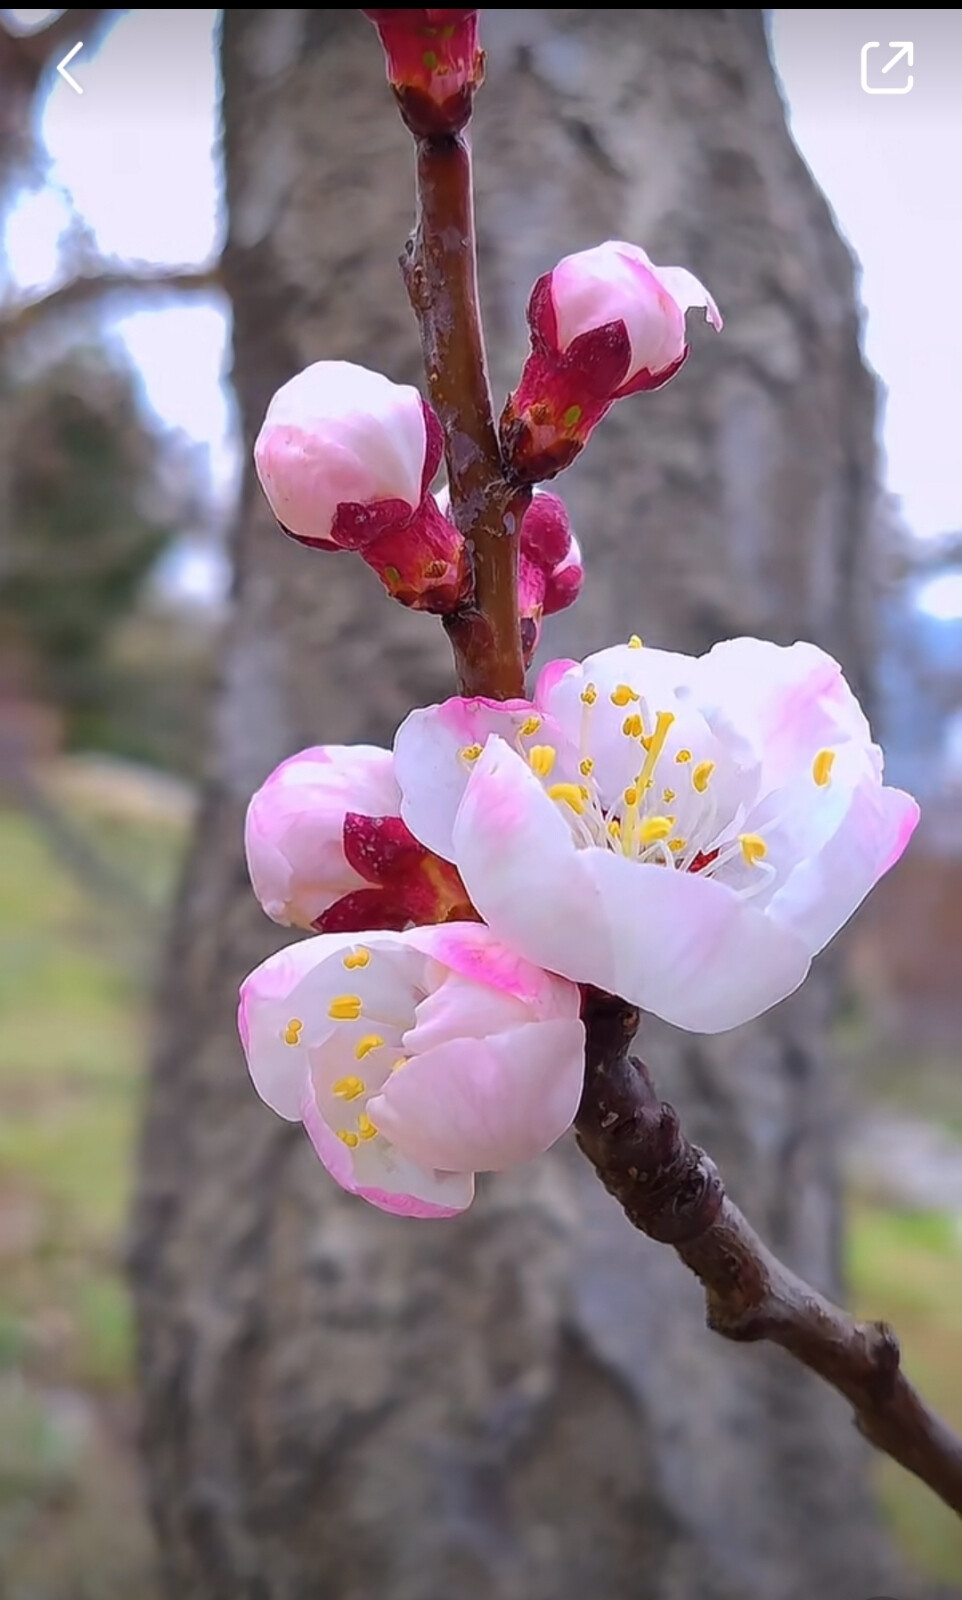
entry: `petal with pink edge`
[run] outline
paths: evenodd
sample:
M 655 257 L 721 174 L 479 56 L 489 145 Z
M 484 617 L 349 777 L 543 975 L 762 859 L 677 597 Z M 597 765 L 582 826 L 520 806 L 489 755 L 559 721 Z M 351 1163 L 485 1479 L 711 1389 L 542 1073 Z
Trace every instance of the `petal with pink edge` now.
M 499 1171 L 540 1154 L 558 1140 L 572 1122 L 580 1100 L 584 1071 L 584 1026 L 579 1020 L 527 1023 L 483 1039 L 450 1041 L 414 1058 L 387 1081 L 381 1094 L 370 1102 L 370 1112 L 381 1131 L 403 1153 L 419 1165 L 465 1171 Z
M 360 1177 L 356 1169 L 360 1164 L 321 1117 L 312 1099 L 308 1096 L 302 1104 L 301 1113 L 305 1128 L 317 1155 L 328 1172 L 345 1191 L 363 1198 L 378 1209 L 394 1215 L 426 1219 L 443 1219 L 458 1215 L 470 1205 L 474 1194 L 474 1173 L 422 1171 L 399 1152 L 384 1152 L 382 1140 L 375 1143 L 383 1148 L 378 1152 L 373 1145 L 364 1148 L 363 1161 L 371 1170 Z

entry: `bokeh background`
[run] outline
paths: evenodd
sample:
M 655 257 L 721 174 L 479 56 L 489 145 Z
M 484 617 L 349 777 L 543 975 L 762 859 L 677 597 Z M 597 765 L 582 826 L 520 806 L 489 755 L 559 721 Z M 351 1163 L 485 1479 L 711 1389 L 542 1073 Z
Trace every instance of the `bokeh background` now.
M 0 1595 L 6 1600 L 147 1600 L 159 1591 L 138 1455 L 131 1310 L 125 1275 L 127 1225 L 159 958 L 207 762 L 219 643 L 231 618 L 231 529 L 242 451 L 227 373 L 231 311 L 216 266 L 226 230 L 219 136 L 218 13 L 207 11 L 80 12 L 62 42 L 85 44 L 71 66 L 80 96 L 45 63 L 32 76 L 6 45 L 63 13 L 0 12 Z M 919 795 L 924 821 L 909 855 L 848 930 L 832 1049 L 844 1082 L 845 1267 L 853 1305 L 897 1325 L 911 1373 L 956 1426 L 962 1426 L 962 484 L 958 444 L 962 324 L 951 312 L 951 264 L 962 250 L 960 13 L 770 12 L 772 50 L 794 136 L 859 264 L 865 356 L 881 378 L 879 485 L 870 605 L 877 724 L 891 779 Z M 962 1575 L 960 1525 L 900 1470 L 881 1462 L 874 1471 L 886 1518 L 908 1559 L 933 1582 Z M 865 38 L 914 41 L 913 89 L 903 97 L 867 96 L 859 82 L 859 49 Z M 332 195 L 328 226 L 349 226 L 350 202 Z

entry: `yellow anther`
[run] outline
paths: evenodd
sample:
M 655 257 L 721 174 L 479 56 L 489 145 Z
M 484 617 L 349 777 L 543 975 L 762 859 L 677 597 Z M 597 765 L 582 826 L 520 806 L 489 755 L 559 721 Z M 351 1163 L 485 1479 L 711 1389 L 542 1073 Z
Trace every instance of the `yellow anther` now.
M 336 997 L 331 1002 L 328 1009 L 328 1016 L 334 1020 L 357 1020 L 361 1013 L 362 1001 L 360 996 L 348 994 Z
M 612 839 L 617 840 L 621 838 L 621 825 L 619 819 L 613 818 L 607 822 L 607 832 Z
M 370 963 L 371 957 L 370 951 L 362 946 L 357 949 L 342 956 L 342 964 L 347 970 L 351 970 L 365 967 Z
M 542 724 L 541 716 L 531 715 L 524 720 L 520 727 L 519 732 L 521 736 L 530 736 L 536 734 L 539 730 Z
M 561 782 L 550 786 L 546 792 L 550 799 L 566 804 L 579 815 L 583 814 L 585 809 L 586 793 L 581 786 L 566 782 Z
M 644 743 L 647 752 L 645 762 L 636 782 L 641 790 L 651 787 L 653 773 L 671 728 L 676 718 L 673 712 L 659 711 L 656 715 L 656 725 L 653 733 Z
M 643 723 L 640 714 L 636 713 L 632 713 L 624 719 L 622 726 L 622 731 L 625 736 L 633 738 L 641 738 L 643 731 Z
M 390 1071 L 392 1074 L 397 1072 L 407 1064 L 408 1058 L 406 1057 L 401 1057 L 392 1064 Z
M 628 786 L 623 793 L 623 798 L 626 805 L 630 807 L 637 806 L 639 799 L 639 791 L 637 787 L 633 786 Z
M 470 763 L 475 762 L 483 754 L 483 747 L 479 744 L 475 743 L 464 747 L 460 751 L 460 755 L 463 760 Z
M 640 695 L 627 684 L 621 683 L 610 693 L 610 700 L 615 706 L 622 707 L 640 701 Z
M 350 1102 L 366 1093 L 366 1086 L 363 1080 L 355 1075 L 348 1075 L 336 1081 L 332 1086 L 332 1095 Z
M 594 767 L 594 762 L 592 758 L 586 756 L 579 764 L 579 771 L 585 777 L 589 777 L 593 773 Z
M 753 865 L 764 859 L 767 854 L 767 846 L 763 838 L 757 834 L 746 833 L 739 836 L 739 842 L 745 862 L 749 865 Z
M 643 641 L 638 635 L 634 634 L 628 639 L 628 647 L 632 649 L 641 649 L 643 646 Z
M 687 841 L 680 838 L 676 838 L 668 840 L 668 849 L 675 854 L 683 852 L 687 846 Z
M 385 1040 L 378 1034 L 368 1034 L 361 1038 L 356 1044 L 354 1053 L 357 1060 L 362 1060 L 374 1051 L 383 1046 Z
M 676 753 L 675 758 L 676 763 L 685 764 L 692 760 L 692 754 L 691 750 L 682 748 Z
M 671 833 L 675 819 L 667 816 L 653 816 L 642 819 L 638 828 L 638 837 L 641 844 L 645 845 L 665 841 Z
M 300 1019 L 294 1018 L 289 1021 L 284 1030 L 283 1037 L 285 1043 L 291 1046 L 296 1046 L 299 1042 L 300 1037 L 303 1027 L 303 1023 Z
M 675 800 L 677 792 L 669 788 L 663 789 L 663 801 L 667 804 L 669 804 Z
M 377 1136 L 379 1130 L 370 1118 L 367 1113 L 362 1112 L 358 1118 L 357 1125 L 360 1138 L 365 1141 L 371 1140 Z
M 583 703 L 590 706 L 596 702 L 598 693 L 596 685 L 589 683 L 581 693 L 580 697 Z
M 538 777 L 545 778 L 549 776 L 556 762 L 557 752 L 554 747 L 547 745 L 538 745 L 532 747 L 527 757 L 532 770 Z
M 691 776 L 692 785 L 697 792 L 704 793 L 707 788 L 716 766 L 716 762 L 709 760 L 703 760 L 694 766 Z
M 816 785 L 823 787 L 829 784 L 836 756 L 834 751 L 824 747 L 816 755 L 813 762 L 812 773 Z
M 354 1132 L 346 1129 L 341 1129 L 337 1131 L 337 1136 L 347 1147 L 352 1149 L 357 1147 L 359 1143 L 358 1135 Z

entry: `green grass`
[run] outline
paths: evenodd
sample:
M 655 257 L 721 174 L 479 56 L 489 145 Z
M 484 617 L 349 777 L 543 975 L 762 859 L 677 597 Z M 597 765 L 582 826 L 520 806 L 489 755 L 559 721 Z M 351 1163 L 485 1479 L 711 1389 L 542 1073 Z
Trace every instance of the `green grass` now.
M 24 816 L 0 808 L 0 1569 L 6 1582 L 3 1600 L 100 1600 L 115 1595 L 137 1600 L 149 1592 L 149 1545 L 129 1455 L 126 1416 L 132 1402 L 130 1309 L 120 1259 L 140 1098 L 146 1027 L 146 977 L 158 943 L 159 916 L 132 927 L 127 914 L 78 884 L 53 853 L 43 833 Z M 171 892 L 184 828 L 99 816 L 94 808 L 71 817 L 91 842 L 145 889 L 151 907 L 161 908 Z
M 855 1202 L 850 1222 L 849 1269 L 855 1307 L 860 1315 L 891 1322 L 900 1337 L 905 1369 L 929 1402 L 955 1427 L 962 1429 L 962 1221 L 944 1214 L 901 1211 Z M 877 1467 L 881 1495 L 901 1548 L 916 1566 L 933 1578 L 957 1582 L 962 1569 L 962 1523 L 916 1479 L 888 1460 Z

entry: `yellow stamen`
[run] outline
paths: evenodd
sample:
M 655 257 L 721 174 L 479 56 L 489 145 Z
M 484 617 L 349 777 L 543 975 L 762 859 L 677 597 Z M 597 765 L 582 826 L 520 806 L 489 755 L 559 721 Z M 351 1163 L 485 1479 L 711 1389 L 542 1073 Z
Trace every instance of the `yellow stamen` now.
M 363 1095 L 366 1091 L 366 1086 L 363 1080 L 355 1075 L 348 1075 L 336 1081 L 332 1086 L 332 1095 L 347 1101 L 353 1100 Z
M 666 840 L 670 834 L 674 825 L 674 819 L 666 816 L 652 816 L 643 819 L 639 824 L 638 833 L 639 841 L 643 846 Z
M 358 1118 L 357 1125 L 360 1138 L 365 1141 L 371 1140 L 377 1136 L 379 1130 L 369 1117 L 367 1113 L 362 1112 Z
M 666 804 L 670 804 L 676 797 L 676 791 L 669 788 L 663 789 L 663 799 Z
M 538 777 L 545 778 L 549 776 L 556 762 L 557 752 L 554 747 L 547 745 L 538 745 L 531 748 L 528 755 L 528 759 L 532 770 Z
M 589 683 L 581 693 L 580 697 L 583 703 L 590 706 L 596 702 L 597 698 L 597 687 L 593 684 Z
M 618 819 L 612 817 L 607 824 L 607 832 L 612 839 L 617 840 L 621 838 L 621 825 Z
M 361 1013 L 362 1005 L 361 997 L 347 994 L 334 998 L 330 1004 L 328 1010 L 329 1017 L 334 1020 L 357 1020 Z
M 639 789 L 634 786 L 630 786 L 623 791 L 623 797 L 625 804 L 629 807 L 633 807 L 637 806 L 639 798 Z
M 641 791 L 651 787 L 653 772 L 663 749 L 672 725 L 676 719 L 673 712 L 659 711 L 656 715 L 656 724 L 654 732 L 644 744 L 647 752 L 644 765 L 636 780 Z
M 522 736 L 530 736 L 536 734 L 539 730 L 542 724 L 541 716 L 531 715 L 524 720 L 520 727 L 519 732 Z
M 813 762 L 812 772 L 815 784 L 823 788 L 829 784 L 836 756 L 835 751 L 824 747 L 816 755 Z
M 344 1129 L 337 1130 L 337 1137 L 349 1148 L 356 1148 L 359 1143 L 358 1135 L 352 1131 Z
M 408 1058 L 406 1057 L 401 1057 L 392 1064 L 390 1071 L 392 1074 L 397 1072 L 407 1064 Z
M 746 865 L 753 865 L 764 859 L 767 854 L 767 846 L 763 838 L 757 834 L 741 834 L 738 839 Z
M 370 951 L 364 947 L 360 947 L 355 951 L 345 954 L 342 960 L 343 966 L 348 970 L 366 967 L 370 963 L 371 957 Z
M 287 1045 L 294 1046 L 298 1045 L 303 1026 L 303 1022 L 299 1019 L 293 1018 L 288 1023 L 284 1030 L 283 1037 L 284 1041 Z
M 641 649 L 643 646 L 643 641 L 638 635 L 634 634 L 628 639 L 628 647 L 634 649 Z
M 703 760 L 693 768 L 691 776 L 692 785 L 697 792 L 704 793 L 708 785 L 716 766 L 716 762 L 709 760 Z
M 483 752 L 483 747 L 479 744 L 475 743 L 462 748 L 460 752 L 461 758 L 467 762 L 472 763 L 476 761 L 480 757 Z
M 675 756 L 676 763 L 685 764 L 692 760 L 692 752 L 688 749 L 680 749 Z
M 625 718 L 622 725 L 622 731 L 625 736 L 633 738 L 641 738 L 643 731 L 643 724 L 641 716 L 637 713 L 633 713 Z
M 610 700 L 615 706 L 623 707 L 640 700 L 640 695 L 628 685 L 623 683 L 616 686 L 610 695 Z
M 354 1053 L 357 1060 L 362 1060 L 374 1051 L 383 1046 L 385 1040 L 378 1034 L 369 1034 L 361 1038 L 356 1044 Z
M 668 849 L 677 855 L 686 849 L 687 845 L 687 841 L 680 838 L 676 838 L 668 841 Z
M 591 775 L 594 769 L 594 762 L 592 758 L 586 756 L 579 764 L 579 771 L 583 776 L 588 777 Z
M 571 783 L 561 782 L 550 786 L 546 792 L 550 799 L 566 804 L 579 815 L 584 814 L 586 797 L 582 786 Z

